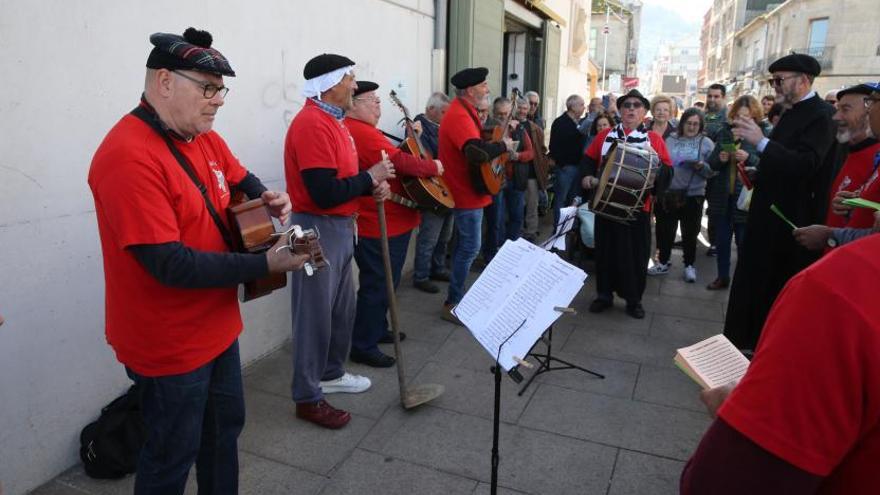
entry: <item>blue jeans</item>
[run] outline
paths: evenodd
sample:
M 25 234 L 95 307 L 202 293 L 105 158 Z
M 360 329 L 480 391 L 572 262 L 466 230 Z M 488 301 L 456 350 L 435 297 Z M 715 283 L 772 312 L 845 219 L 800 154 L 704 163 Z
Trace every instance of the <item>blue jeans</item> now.
M 199 494 L 236 494 L 238 490 L 238 472 L 237 439 L 244 425 L 245 413 L 238 343 L 237 339 L 218 357 L 199 368 L 183 374 L 154 377 L 143 376 L 126 367 L 127 375 L 140 385 L 143 417 L 147 432 L 147 438 L 138 458 L 134 491 L 136 495 L 159 494 L 183 494 L 190 469 L 196 463 Z
M 441 215 L 426 210 L 423 214 L 416 240 L 413 281 L 423 281 L 428 279 L 431 275 L 446 272 L 446 248 L 452 236 L 453 213 L 449 211 Z
M 495 255 L 505 236 L 505 230 L 504 213 L 505 211 L 503 190 L 497 194 L 492 196 L 492 203 L 484 208 L 486 231 L 485 240 L 482 244 L 482 255 L 487 264 Z
M 553 205 L 554 225 L 558 225 L 560 217 L 560 208 L 567 206 L 571 203 L 571 199 L 568 197 L 572 191 L 578 189 L 573 185 L 580 173 L 578 165 L 563 165 L 557 169 L 555 176 Z
M 452 256 L 452 267 L 446 304 L 458 304 L 463 297 L 465 281 L 473 262 L 480 250 L 480 243 L 483 209 L 453 209 L 455 230 L 458 234 L 458 240 Z
M 359 269 L 359 287 L 357 297 L 355 321 L 352 336 L 351 353 L 366 357 L 379 354 L 378 342 L 388 330 L 387 313 L 389 306 L 384 265 L 381 246 L 381 239 L 365 238 L 361 237 L 355 249 L 354 257 Z M 407 253 L 411 231 L 388 239 L 394 289 L 398 288 L 402 269 Z
M 502 191 L 504 199 L 503 202 L 507 215 L 505 234 L 505 239 L 514 240 L 519 238 L 523 227 L 525 208 L 525 191 L 521 191 L 514 188 L 512 181 L 508 181 Z
M 738 250 L 741 250 L 744 242 L 746 227 L 746 222 L 733 222 L 733 214 L 736 207 L 736 201 L 737 197 L 730 195 L 725 215 L 711 215 L 715 229 L 716 262 L 718 278 L 723 279 L 729 279 L 730 275 L 731 245 L 731 241 L 734 236 Z

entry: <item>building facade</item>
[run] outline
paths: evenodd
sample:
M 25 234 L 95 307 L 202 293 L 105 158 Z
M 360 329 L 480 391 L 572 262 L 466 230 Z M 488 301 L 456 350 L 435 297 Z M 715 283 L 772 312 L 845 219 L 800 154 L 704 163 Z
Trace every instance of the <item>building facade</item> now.
M 715 0 L 706 15 L 701 35 L 701 57 L 705 73 L 700 86 L 702 88 L 714 83 L 730 84 L 736 77 L 733 62 L 733 52 L 734 36 L 740 29 L 754 18 L 764 12 L 772 5 L 771 0 Z
M 595 63 L 599 70 L 598 76 L 600 89 L 617 92 L 623 90 L 621 81 L 627 78 L 633 78 L 637 76 L 639 33 L 641 25 L 641 3 L 637 1 L 596 0 L 592 1 L 592 16 L 589 31 L 589 59 Z
M 677 42 L 665 43 L 661 44 L 652 65 L 650 84 L 648 91 L 652 94 L 664 94 L 676 98 L 681 106 L 689 106 L 697 92 L 697 84 L 700 67 L 700 47 L 691 39 L 685 39 Z

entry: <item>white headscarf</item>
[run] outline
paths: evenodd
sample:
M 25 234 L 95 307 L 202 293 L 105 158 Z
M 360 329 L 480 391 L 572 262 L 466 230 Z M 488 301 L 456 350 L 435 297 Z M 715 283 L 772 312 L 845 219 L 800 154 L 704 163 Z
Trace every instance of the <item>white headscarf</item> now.
M 354 67 L 353 65 L 349 65 L 321 75 L 311 79 L 306 80 L 302 91 L 302 95 L 307 98 L 316 98 L 320 101 L 320 95 L 339 83 L 345 75 L 351 73 Z

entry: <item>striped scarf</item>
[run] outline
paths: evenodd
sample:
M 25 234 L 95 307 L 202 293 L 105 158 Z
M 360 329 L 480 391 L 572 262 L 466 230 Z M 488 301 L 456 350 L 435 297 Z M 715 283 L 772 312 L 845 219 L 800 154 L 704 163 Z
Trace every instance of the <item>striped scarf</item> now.
M 623 124 L 618 124 L 607 134 L 601 149 L 601 156 L 606 156 L 612 144 L 618 141 L 622 141 L 640 148 L 652 148 L 648 136 L 648 132 L 643 123 L 626 135 Z

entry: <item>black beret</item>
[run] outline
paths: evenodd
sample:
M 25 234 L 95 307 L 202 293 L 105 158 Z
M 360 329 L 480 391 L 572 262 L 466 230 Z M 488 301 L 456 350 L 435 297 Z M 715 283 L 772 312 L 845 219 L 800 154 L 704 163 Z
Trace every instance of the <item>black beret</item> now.
M 311 79 L 331 72 L 344 67 L 356 65 L 353 61 L 346 57 L 335 54 L 325 54 L 327 53 L 316 56 L 307 62 L 303 70 L 304 79 Z
M 843 89 L 837 92 L 836 96 L 838 100 L 839 99 L 846 95 L 851 94 L 856 94 L 868 96 L 872 94 L 875 90 L 874 86 L 869 84 L 859 84 L 854 86 Z
M 153 69 L 186 70 L 192 70 L 226 76 L 234 77 L 235 73 L 226 58 L 218 51 L 210 46 L 213 40 L 210 33 L 190 27 L 184 32 L 183 36 L 167 33 L 155 33 L 150 36 L 150 41 L 154 46 L 147 60 L 146 67 Z
M 463 89 L 477 85 L 485 81 L 488 74 L 488 69 L 484 67 L 479 67 L 475 68 L 466 68 L 453 75 L 450 82 L 458 89 Z
M 619 97 L 616 101 L 616 105 L 618 110 L 622 109 L 622 105 L 625 100 L 629 98 L 636 98 L 640 100 L 645 108 L 650 108 L 650 101 L 637 90 L 633 89 L 627 93 Z
M 357 96 L 361 94 L 376 90 L 380 87 L 377 83 L 370 81 L 366 81 L 358 80 L 357 83 L 358 88 L 354 91 L 353 96 Z
M 804 54 L 793 53 L 785 56 L 773 62 L 769 67 L 769 72 L 788 71 L 793 72 L 797 72 L 814 76 L 818 76 L 821 72 L 821 68 L 819 62 L 814 58 L 808 55 Z

